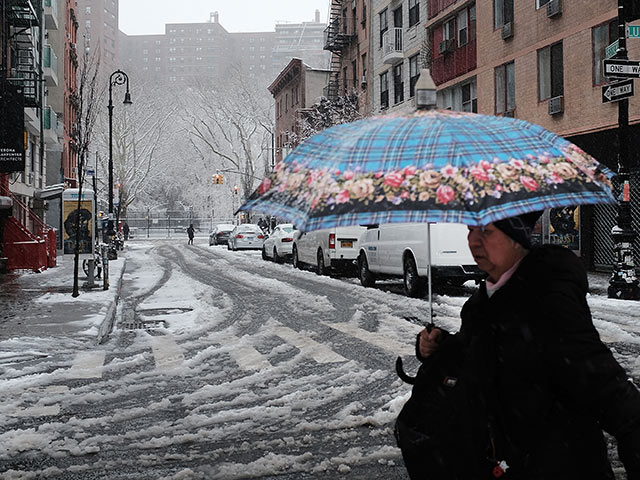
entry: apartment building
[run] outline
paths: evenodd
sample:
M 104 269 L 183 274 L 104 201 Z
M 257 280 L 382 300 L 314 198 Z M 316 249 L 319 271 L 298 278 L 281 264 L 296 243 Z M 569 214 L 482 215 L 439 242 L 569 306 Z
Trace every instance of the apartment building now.
M 276 75 L 286 66 L 292 58 L 299 58 L 306 64 L 314 68 L 324 69 L 329 68 L 330 54 L 323 49 L 324 43 L 324 31 L 326 27 L 326 22 L 321 22 L 320 12 L 316 9 L 313 21 L 294 23 L 275 23 L 275 37 L 272 57 L 273 71 Z
M 415 109 L 415 84 L 419 76 L 420 69 L 425 67 L 425 55 L 429 48 L 426 36 L 427 32 L 424 27 L 427 17 L 427 0 L 371 0 L 371 22 L 370 54 L 372 58 L 371 89 L 371 109 L 374 114 L 394 111 L 407 112 Z
M 304 63 L 302 59 L 292 58 L 289 63 L 280 73 L 268 88 L 274 99 L 275 103 L 275 163 L 281 161 L 299 142 L 300 133 L 299 129 L 300 123 L 300 115 L 322 99 L 329 80 L 330 70 L 326 69 L 316 69 Z
M 438 87 L 438 103 L 440 107 L 521 118 L 540 125 L 572 141 L 614 170 L 618 170 L 618 105 L 614 102 L 603 101 L 603 89 L 611 80 L 604 76 L 603 62 L 618 36 L 617 19 L 618 0 L 575 0 L 571 1 L 551 0 L 434 0 L 429 3 L 428 19 L 426 25 L 431 51 L 430 59 L 432 76 Z M 575 209 L 567 220 L 572 225 L 571 246 L 592 267 L 609 267 L 613 262 L 613 242 L 610 234 L 616 218 L 616 206 L 598 206 Z M 629 105 L 630 143 L 636 146 L 640 138 L 640 102 L 632 96 Z M 627 45 L 629 59 L 640 59 L 640 39 L 628 38 Z M 633 229 L 640 232 L 640 203 L 632 197 Z M 542 226 L 548 239 L 553 237 L 561 228 L 550 221 Z M 638 169 L 638 154 L 632 146 L 630 167 Z M 640 183 L 637 174 L 631 176 L 631 190 L 637 193 Z M 640 250 L 637 241 L 634 254 L 638 258 Z
M 274 46 L 275 32 L 230 33 L 220 24 L 218 12 L 212 12 L 208 22 L 196 23 L 174 23 L 165 25 L 165 33 L 161 35 L 126 35 L 120 31 L 120 57 L 127 70 L 133 75 L 140 74 L 144 76 L 150 74 L 155 81 L 178 85 L 220 81 L 237 70 L 250 78 L 265 85 L 273 78 L 272 63 L 272 51 Z
M 370 54 L 370 25 L 368 5 L 369 0 L 332 0 L 330 17 L 325 32 L 325 40 L 324 49 L 331 52 L 331 75 L 327 90 L 327 97 L 332 100 L 339 96 L 356 95 L 357 99 L 358 112 L 363 116 L 369 115 L 371 111 L 369 77 L 371 59 Z
M 97 54 L 100 59 L 101 68 L 103 75 L 107 76 L 118 68 L 118 52 L 119 30 L 118 26 L 119 16 L 119 0 L 76 0 L 77 6 L 77 16 L 79 24 L 78 35 L 79 48 L 90 56 Z

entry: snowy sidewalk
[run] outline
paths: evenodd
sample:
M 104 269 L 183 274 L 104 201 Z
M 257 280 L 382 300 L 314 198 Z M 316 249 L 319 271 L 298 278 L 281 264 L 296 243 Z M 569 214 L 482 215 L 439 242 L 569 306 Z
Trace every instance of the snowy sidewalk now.
M 49 338 L 59 336 L 82 338 L 98 343 L 102 342 L 109 333 L 114 319 L 126 261 L 123 252 L 119 252 L 119 258 L 109 262 L 110 289 L 103 290 L 101 278 L 95 282 L 100 285 L 90 290 L 84 289 L 83 285 L 87 280 L 80 263 L 78 276 L 80 296 L 72 298 L 74 261 L 73 255 L 60 255 L 57 259 L 57 266 L 38 273 L 23 271 L 0 276 L 0 341 L 17 337 L 36 337 Z

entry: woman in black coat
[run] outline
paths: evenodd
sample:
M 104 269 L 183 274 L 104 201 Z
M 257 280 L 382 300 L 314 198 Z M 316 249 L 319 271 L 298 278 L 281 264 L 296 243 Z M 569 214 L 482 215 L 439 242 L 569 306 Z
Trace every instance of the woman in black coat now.
M 459 419 L 460 441 L 444 470 L 450 474 L 434 477 L 466 480 L 496 478 L 527 480 L 605 480 L 615 478 L 610 465 L 603 429 L 616 438 L 620 458 L 625 467 L 628 480 L 640 480 L 640 393 L 600 339 L 592 321 L 586 298 L 588 287 L 586 272 L 578 258 L 569 250 L 554 246 L 531 248 L 529 241 L 531 230 L 540 214 L 535 213 L 500 221 L 486 227 L 469 229 L 469 246 L 478 265 L 489 277 L 463 306 L 461 330 L 453 336 L 436 328 L 421 332 L 418 342 L 418 355 L 427 370 L 438 362 L 439 348 L 447 343 L 455 346 L 463 358 L 459 381 L 464 389 L 464 406 L 460 408 Z M 426 470 L 423 478 L 432 478 Z

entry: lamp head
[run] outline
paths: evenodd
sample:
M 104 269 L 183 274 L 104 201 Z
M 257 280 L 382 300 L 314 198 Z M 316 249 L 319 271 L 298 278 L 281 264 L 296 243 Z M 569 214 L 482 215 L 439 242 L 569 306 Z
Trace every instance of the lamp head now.
M 124 100 L 123 103 L 125 105 L 131 105 L 132 103 L 131 97 L 129 92 L 128 90 L 125 94 Z
M 430 69 L 421 69 L 420 74 L 415 86 L 416 96 L 416 105 L 417 109 L 436 109 L 436 86 L 430 74 Z

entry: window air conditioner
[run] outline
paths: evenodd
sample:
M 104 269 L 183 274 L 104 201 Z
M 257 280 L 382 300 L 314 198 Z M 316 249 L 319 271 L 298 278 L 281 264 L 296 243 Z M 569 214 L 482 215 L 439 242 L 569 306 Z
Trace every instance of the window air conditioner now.
M 444 54 L 449 53 L 453 51 L 454 43 L 454 39 L 446 39 L 448 40 L 444 40 L 439 43 L 439 54 Z
M 513 35 L 513 31 L 512 22 L 506 22 L 502 27 L 501 32 L 501 36 L 503 40 L 505 40 L 512 37 Z
M 548 4 L 547 2 L 546 9 L 546 14 L 549 18 L 553 17 L 562 13 L 561 2 L 561 0 L 550 0 Z
M 514 118 L 514 115 L 515 111 L 513 110 L 505 110 L 502 115 L 505 117 Z
M 362 76 L 361 79 L 361 86 L 364 87 L 367 85 L 367 78 L 366 76 Z
M 549 115 L 553 115 L 561 113 L 564 111 L 564 98 L 561 94 L 560 96 L 553 97 L 548 100 L 548 111 Z

